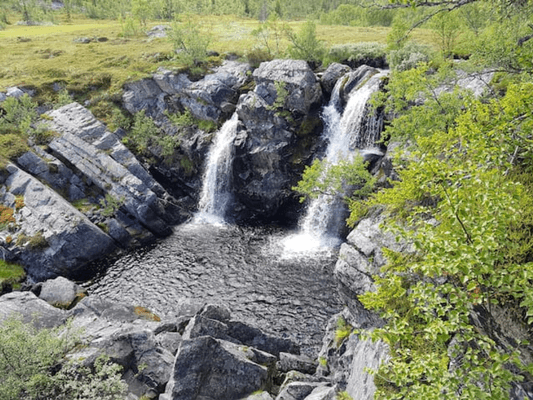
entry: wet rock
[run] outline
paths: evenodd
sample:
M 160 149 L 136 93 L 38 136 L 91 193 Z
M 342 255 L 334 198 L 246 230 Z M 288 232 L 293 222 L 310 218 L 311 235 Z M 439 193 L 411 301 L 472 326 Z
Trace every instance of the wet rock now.
M 11 316 L 22 316 L 24 323 L 31 323 L 38 328 L 50 328 L 62 325 L 67 320 L 67 312 L 56 308 L 50 305 L 46 302 L 40 299 L 31 292 L 11 292 L 0 297 L 0 322 Z
M 39 298 L 45 301 L 55 307 L 60 308 L 67 309 L 74 305 L 78 301 L 86 295 L 86 291 L 81 287 L 75 283 L 63 277 L 57 277 L 57 278 L 43 282 L 40 289 Z
M 338 63 L 331 63 L 323 74 L 321 79 L 321 83 L 323 88 L 326 93 L 331 93 L 338 79 L 346 74 L 351 71 L 351 67 Z
M 236 149 L 234 163 L 233 177 L 236 199 L 253 213 L 270 219 L 291 196 L 291 188 L 299 178 L 300 172 L 291 162 L 297 154 L 304 161 L 313 142 L 310 136 L 314 133 L 313 112 L 323 99 L 320 85 L 314 73 L 304 61 L 282 60 L 275 60 L 263 64 L 252 73 L 256 84 L 255 89 L 240 98 L 236 111 L 244 127 L 235 140 Z M 299 138 L 306 137 L 306 145 L 301 144 Z M 309 131 L 302 132 L 302 126 L 308 127 Z
M 171 379 L 168 384 L 164 395 L 159 396 L 163 400 L 200 400 L 239 399 L 247 396 L 258 390 L 268 389 L 271 383 L 271 377 L 267 368 L 250 360 L 242 347 L 231 343 L 215 339 L 209 336 L 203 336 L 190 340 L 184 340 L 177 353 Z

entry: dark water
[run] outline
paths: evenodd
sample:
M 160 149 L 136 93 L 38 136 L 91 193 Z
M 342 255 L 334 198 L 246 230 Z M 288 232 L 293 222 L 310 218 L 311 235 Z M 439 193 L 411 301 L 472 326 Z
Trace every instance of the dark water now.
M 111 299 L 147 307 L 162 317 L 171 318 L 177 314 L 180 306 L 187 303 L 187 299 L 226 305 L 232 310 L 233 318 L 255 326 L 267 332 L 291 338 L 301 344 L 303 352 L 315 356 L 320 346 L 327 320 L 341 309 L 332 272 L 337 256 L 336 252 L 309 253 L 291 257 L 285 257 L 281 242 L 286 235 L 283 231 L 227 226 L 197 225 L 184 225 L 176 228 L 174 234 L 154 246 L 131 253 L 111 263 L 106 273 L 87 285 L 89 292 Z

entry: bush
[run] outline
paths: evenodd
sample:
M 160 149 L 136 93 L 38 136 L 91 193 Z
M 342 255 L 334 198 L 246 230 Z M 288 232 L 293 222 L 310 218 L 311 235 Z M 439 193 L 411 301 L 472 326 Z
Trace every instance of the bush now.
M 295 33 L 289 30 L 287 32 L 288 37 L 292 44 L 288 49 L 290 56 L 296 59 L 301 59 L 313 63 L 317 63 L 321 62 L 325 53 L 325 47 L 323 42 L 317 39 L 316 34 L 316 24 L 312 21 L 307 21 L 301 28 L 299 32 Z
M 415 68 L 420 64 L 429 62 L 432 58 L 432 51 L 430 47 L 413 42 L 408 42 L 405 46 L 397 50 L 391 50 L 387 58 L 390 68 L 400 71 L 404 71 Z
M 208 57 L 207 53 L 208 47 L 211 42 L 211 35 L 203 29 L 202 25 L 193 21 L 189 18 L 186 22 L 182 23 L 174 22 L 172 28 L 168 36 L 178 54 L 178 59 L 186 66 L 194 66 L 206 61 Z
M 48 399 L 65 400 L 69 399 L 88 400 L 96 399 L 105 400 L 116 400 L 124 398 L 126 385 L 120 381 L 120 366 L 110 363 L 106 357 L 100 357 L 95 363 L 93 372 L 89 368 L 77 366 L 71 363 L 64 363 L 65 355 L 80 343 L 78 335 L 67 328 L 66 332 L 61 332 L 57 329 L 47 329 L 37 330 L 30 324 L 25 324 L 18 318 L 12 317 L 2 322 L 0 329 L 0 394 L 0 400 L 35 400 Z
M 386 47 L 384 44 L 373 42 L 363 42 L 359 43 L 354 43 L 332 46 L 329 50 L 325 60 L 325 64 L 329 64 L 335 62 L 345 63 L 349 65 L 353 68 L 364 64 L 379 68 L 385 67 L 386 63 Z

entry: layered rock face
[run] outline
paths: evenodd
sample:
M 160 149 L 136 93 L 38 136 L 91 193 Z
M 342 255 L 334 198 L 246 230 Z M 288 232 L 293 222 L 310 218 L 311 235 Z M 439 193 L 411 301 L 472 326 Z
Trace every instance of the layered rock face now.
M 48 153 L 37 146 L 19 158 L 16 165 L 8 165 L 1 178 L 0 203 L 15 210 L 7 230 L 2 231 L 2 252 L 7 259 L 23 263 L 31 279 L 40 280 L 61 275 L 72 278 L 81 278 L 90 276 L 92 272 L 85 269 L 87 264 L 111 252 L 118 247 L 125 247 L 150 240 L 154 237 L 169 235 L 172 225 L 185 220 L 189 216 L 168 193 L 152 177 L 127 148 L 100 122 L 86 109 L 74 102 L 49 113 L 47 119 L 50 128 L 58 134 L 47 147 Z

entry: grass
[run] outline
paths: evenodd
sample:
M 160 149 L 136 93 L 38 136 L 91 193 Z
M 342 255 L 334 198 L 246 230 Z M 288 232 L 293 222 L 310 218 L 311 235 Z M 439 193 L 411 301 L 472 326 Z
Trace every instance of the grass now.
M 119 92 L 125 82 L 137 80 L 154 72 L 159 66 L 172 67 L 180 67 L 172 60 L 173 52 L 171 43 L 166 39 L 151 39 L 143 35 L 126 38 L 122 37 L 122 25 L 117 21 L 99 21 L 83 18 L 75 18 L 70 22 L 65 22 L 52 26 L 24 26 L 8 25 L 5 30 L 0 31 L 0 91 L 12 86 L 29 86 L 42 87 L 57 82 L 63 83 L 70 91 L 87 91 L 92 88 L 111 93 Z M 257 39 L 250 34 L 259 24 L 258 20 L 229 16 L 194 16 L 195 23 L 201 24 L 212 37 L 210 48 L 220 53 L 235 53 L 241 56 L 258 44 Z M 317 25 L 317 36 L 329 46 L 336 44 L 360 42 L 364 41 L 385 42 L 389 28 L 379 27 L 357 27 Z M 417 30 L 413 37 L 423 42 L 432 41 L 433 36 L 424 30 Z M 108 38 L 105 42 L 95 42 L 87 44 L 76 43 L 72 40 L 80 37 L 99 38 Z M 303 22 L 296 21 L 287 23 L 293 30 L 298 31 Z M 166 22 L 152 20 L 147 29 L 158 24 Z M 289 43 L 285 38 L 281 47 L 285 50 Z
M 0 289 L 5 286 L 9 284 L 15 286 L 24 280 L 26 275 L 23 267 L 17 264 L 10 263 L 0 259 Z

